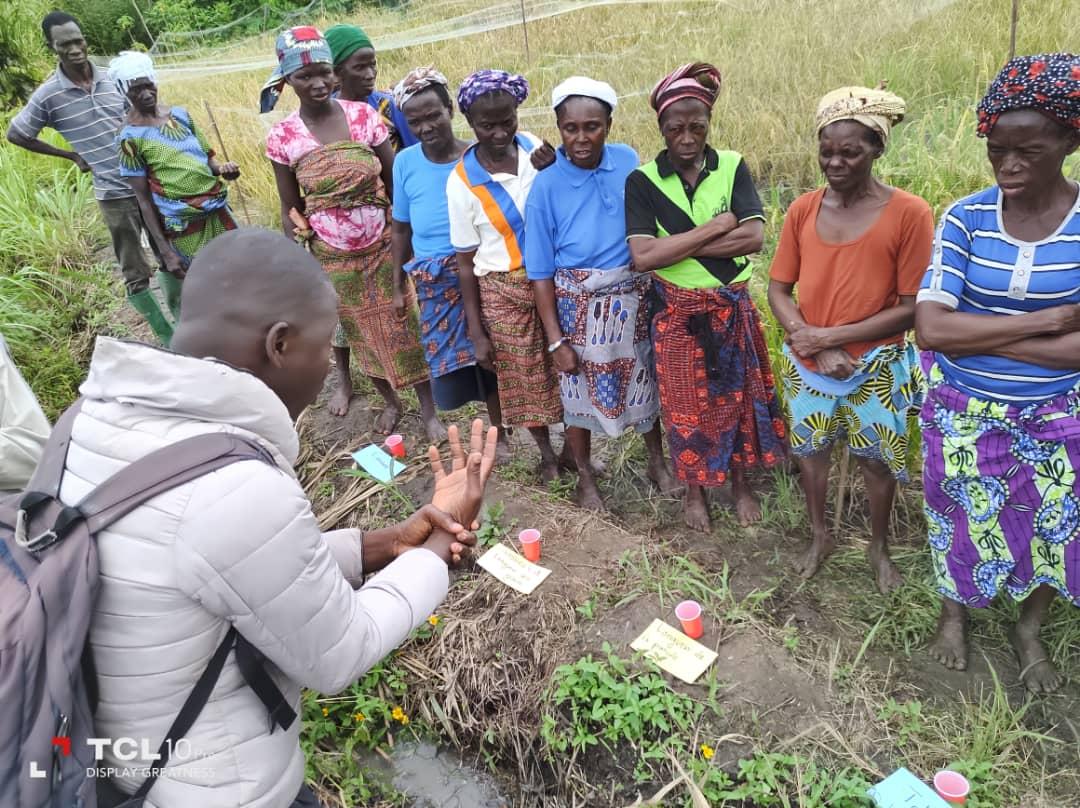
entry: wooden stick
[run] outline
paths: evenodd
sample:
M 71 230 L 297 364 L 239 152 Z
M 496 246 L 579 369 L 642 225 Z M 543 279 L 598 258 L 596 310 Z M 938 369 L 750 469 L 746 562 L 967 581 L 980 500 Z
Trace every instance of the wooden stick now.
M 204 106 L 221 150 L 223 156 L 226 162 L 231 162 L 229 158 L 228 153 L 214 115 L 207 101 L 204 99 Z M 249 227 L 253 224 L 247 207 L 245 198 L 240 188 L 238 180 L 232 180 L 233 186 L 240 201 L 246 222 Z
M 522 19 L 522 23 L 524 38 L 524 45 L 527 64 L 531 66 L 531 61 L 527 25 L 525 0 L 520 0 Z
M 148 27 L 136 0 L 131 0 L 132 5 L 150 41 L 150 48 L 152 51 L 156 43 L 156 41 Z
M 1010 40 L 1009 60 L 1015 57 L 1016 51 L 1016 44 L 1019 10 L 1019 4 L 1020 0 L 1013 0 L 1012 5 Z

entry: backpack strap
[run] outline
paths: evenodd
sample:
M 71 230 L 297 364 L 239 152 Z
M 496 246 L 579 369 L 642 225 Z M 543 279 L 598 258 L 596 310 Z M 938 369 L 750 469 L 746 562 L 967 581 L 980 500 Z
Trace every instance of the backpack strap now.
M 84 399 L 79 398 L 59 417 L 46 442 L 40 459 L 19 500 L 19 521 L 23 526 L 16 525 L 18 536 L 25 531 L 25 527 L 36 508 L 57 499 L 65 466 L 74 421 L 81 409 Z

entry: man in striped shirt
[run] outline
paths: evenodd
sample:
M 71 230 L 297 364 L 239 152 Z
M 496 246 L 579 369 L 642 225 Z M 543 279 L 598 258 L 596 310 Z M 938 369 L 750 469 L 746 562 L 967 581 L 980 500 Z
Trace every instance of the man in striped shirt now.
M 43 19 L 42 28 L 46 41 L 59 60 L 58 68 L 32 95 L 27 104 L 11 122 L 6 136 L 11 143 L 34 152 L 70 160 L 82 171 L 92 173 L 95 196 L 109 231 L 126 286 L 129 302 L 148 322 L 160 341 L 167 345 L 172 330 L 149 288 L 150 279 L 154 269 L 147 259 L 141 244 L 142 219 L 133 190 L 120 174 L 116 136 L 124 116 L 124 102 L 113 82 L 88 59 L 86 42 L 77 21 L 65 12 L 53 11 Z M 55 147 L 37 137 L 45 127 L 51 127 L 67 140 L 73 150 Z

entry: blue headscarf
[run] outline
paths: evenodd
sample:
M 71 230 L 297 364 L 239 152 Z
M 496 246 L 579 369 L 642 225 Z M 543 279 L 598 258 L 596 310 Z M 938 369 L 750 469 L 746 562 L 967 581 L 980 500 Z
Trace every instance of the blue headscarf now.
M 523 76 L 496 69 L 483 69 L 475 72 L 466 78 L 460 86 L 457 97 L 459 108 L 463 114 L 467 114 L 476 99 L 491 92 L 503 91 L 511 95 L 518 106 L 527 98 L 529 91 L 529 83 Z
M 321 32 L 313 26 L 300 26 L 286 30 L 279 35 L 276 44 L 278 65 L 264 85 L 260 94 L 260 113 L 271 112 L 279 98 L 287 76 L 308 65 L 322 63 L 333 65 L 332 53 L 329 45 Z

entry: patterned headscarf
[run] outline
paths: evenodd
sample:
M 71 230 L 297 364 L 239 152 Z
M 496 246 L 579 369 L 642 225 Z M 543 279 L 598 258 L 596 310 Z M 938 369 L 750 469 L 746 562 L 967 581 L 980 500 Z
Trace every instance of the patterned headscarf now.
M 476 99 L 488 93 L 502 91 L 509 93 L 514 99 L 518 106 L 525 101 L 529 93 L 529 83 L 523 76 L 496 69 L 485 69 L 474 72 L 463 81 L 459 89 L 457 98 L 459 107 L 462 113 L 467 114 Z
M 334 65 L 338 66 L 358 50 L 364 48 L 374 48 L 372 41 L 360 27 L 354 25 L 336 24 L 325 31 L 325 38 L 331 50 Z
M 131 82 L 139 78 L 148 78 L 156 85 L 157 79 L 152 60 L 148 54 L 137 51 L 123 51 L 110 61 L 108 69 L 108 76 L 116 85 L 122 95 L 126 95 Z
M 323 63 L 333 65 L 333 60 L 331 50 L 322 33 L 314 26 L 299 26 L 284 31 L 277 38 L 276 49 L 278 65 L 264 85 L 260 94 L 260 113 L 266 113 L 274 108 L 284 86 L 286 77 L 308 65 Z
M 649 102 L 659 117 L 667 107 L 680 100 L 687 98 L 694 98 L 705 103 L 710 110 L 714 105 L 720 90 L 721 74 L 716 67 L 708 63 L 699 62 L 684 64 L 659 81 L 650 94 Z
M 892 127 L 903 120 L 907 108 L 903 99 L 881 87 L 874 89 L 856 86 L 838 88 L 828 93 L 819 100 L 815 117 L 817 135 L 827 126 L 838 121 L 851 120 L 862 124 L 878 134 L 883 145 L 887 144 Z
M 1006 64 L 991 84 L 978 106 L 977 134 L 982 138 L 990 134 L 1002 113 L 1023 109 L 1033 109 L 1069 128 L 1080 130 L 1080 55 L 1068 53 L 1051 53 L 1036 55 L 1015 57 Z
M 413 68 L 393 89 L 394 100 L 399 110 L 403 108 L 404 104 L 416 95 L 432 86 L 440 85 L 444 87 L 448 86 L 448 80 L 443 74 L 432 66 Z

